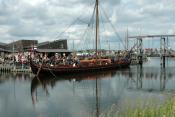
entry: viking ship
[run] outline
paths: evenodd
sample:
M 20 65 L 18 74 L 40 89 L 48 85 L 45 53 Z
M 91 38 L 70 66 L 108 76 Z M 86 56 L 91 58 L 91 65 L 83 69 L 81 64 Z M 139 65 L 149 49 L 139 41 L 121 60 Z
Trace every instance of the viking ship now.
M 79 73 L 99 71 L 115 69 L 126 68 L 130 66 L 131 60 L 130 62 L 130 57 L 127 55 L 121 59 L 115 60 L 115 61 L 110 58 L 101 58 L 99 54 L 98 48 L 99 44 L 98 45 L 99 39 L 99 0 L 96 0 L 95 4 L 95 8 L 94 8 L 96 20 L 95 21 L 95 56 L 93 59 L 89 60 L 79 60 L 79 63 L 75 65 L 76 64 L 71 65 L 67 64 L 61 64 L 51 65 L 40 63 L 41 64 L 36 63 L 31 60 L 30 62 L 31 68 L 33 73 L 37 75 L 57 75 Z

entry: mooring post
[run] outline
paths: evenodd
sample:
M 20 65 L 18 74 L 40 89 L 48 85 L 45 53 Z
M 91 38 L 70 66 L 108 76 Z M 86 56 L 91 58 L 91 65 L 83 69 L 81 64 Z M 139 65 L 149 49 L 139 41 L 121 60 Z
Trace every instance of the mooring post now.
M 160 49 L 161 53 L 160 51 L 161 63 L 162 67 L 165 68 L 165 48 L 166 46 L 165 37 L 161 37 L 161 39 L 160 44 L 161 42 L 160 47 L 161 45 Z
M 166 46 L 168 50 L 166 50 L 166 55 L 167 53 L 168 57 L 166 57 L 166 66 L 168 66 L 168 58 L 170 54 L 170 51 L 168 47 L 169 47 L 169 39 L 167 35 L 166 42 Z
M 138 46 L 137 49 L 138 47 L 137 51 L 138 49 L 138 60 L 140 65 L 144 64 L 143 63 L 143 43 L 142 38 L 137 38 L 137 42 Z
M 160 90 L 163 91 L 165 89 L 166 85 L 166 69 L 162 67 L 161 66 L 161 70 L 160 73 L 161 71 L 160 76 Z
M 137 88 L 140 89 L 141 89 L 143 85 L 143 80 L 142 82 L 143 78 L 143 69 L 142 64 L 138 64 L 140 65 L 137 65 L 137 83 L 136 81 L 137 85 Z

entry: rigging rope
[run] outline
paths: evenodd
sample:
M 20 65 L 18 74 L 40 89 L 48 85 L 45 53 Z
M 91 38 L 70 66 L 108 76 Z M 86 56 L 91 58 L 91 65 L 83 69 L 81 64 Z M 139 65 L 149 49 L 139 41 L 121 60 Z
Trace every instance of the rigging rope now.
M 61 37 L 61 35 L 65 33 L 68 29 L 78 21 L 81 21 L 82 22 L 82 20 L 80 20 L 80 17 L 85 14 L 84 13 L 83 11 L 78 17 L 74 20 L 73 21 L 69 26 L 64 29 L 64 31 L 60 32 L 58 35 L 57 37 L 56 35 L 56 39 L 60 37 Z M 88 7 L 92 5 L 93 4 L 95 3 L 93 2 L 89 4 Z
M 104 28 L 104 33 L 105 31 L 105 25 L 103 21 L 102 13 L 100 12 L 100 14 L 102 21 L 101 20 L 102 26 L 100 27 Z M 105 36 L 104 34 L 104 41 L 105 39 L 106 38 L 107 38 L 106 34 Z M 99 9 L 100 10 L 101 12 L 101 9 Z M 101 38 L 103 39 L 102 36 Z M 107 44 L 108 44 L 108 43 L 107 42 Z
M 59 33 L 59 34 L 56 38 L 62 37 L 60 36 L 65 33 L 68 29 L 78 21 L 79 17 L 75 19 L 65 30 Z
M 114 26 L 109 19 L 108 15 L 107 14 L 103 8 L 101 4 L 101 7 L 100 7 L 102 10 L 106 18 L 106 19 L 110 24 L 114 31 L 114 32 L 122 44 L 124 48 L 124 43 L 122 39 L 118 33 Z
M 93 24 L 94 24 L 94 18 L 95 18 L 95 6 L 92 15 L 89 22 L 86 31 L 84 33 L 82 37 L 82 39 L 84 39 L 84 46 L 83 47 L 88 46 L 89 42 L 88 41 L 90 41 L 90 39 L 91 37 L 90 36 L 92 36 L 92 34 L 90 32 L 91 31 L 91 27 L 93 31 L 93 27 L 94 25 Z M 88 39 L 85 36 L 89 37 Z M 86 41 L 88 42 L 86 43 Z M 89 32 L 89 35 L 88 35 Z M 87 34 L 87 35 L 86 34 Z M 87 40 L 86 39 L 87 39 Z M 87 48 L 88 48 L 88 47 Z

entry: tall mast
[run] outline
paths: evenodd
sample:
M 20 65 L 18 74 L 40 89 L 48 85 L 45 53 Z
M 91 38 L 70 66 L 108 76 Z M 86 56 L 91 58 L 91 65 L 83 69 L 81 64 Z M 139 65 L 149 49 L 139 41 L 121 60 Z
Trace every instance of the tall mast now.
M 99 2 L 100 1 L 96 0 L 96 60 L 98 57 L 98 47 L 99 33 Z M 96 112 L 96 116 L 99 117 L 99 109 L 98 106 L 99 108 L 98 97 L 98 80 L 96 76 L 96 110 L 97 108 Z
M 98 56 L 98 47 L 99 33 L 99 2 L 100 1 L 96 0 L 96 43 L 95 41 L 96 45 L 95 48 L 96 46 L 96 59 Z

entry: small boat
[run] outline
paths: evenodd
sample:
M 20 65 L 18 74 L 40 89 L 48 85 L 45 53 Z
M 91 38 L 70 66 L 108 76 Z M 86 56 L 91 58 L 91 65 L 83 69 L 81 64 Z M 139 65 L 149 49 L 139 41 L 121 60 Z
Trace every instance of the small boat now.
M 98 56 L 99 51 L 98 51 L 99 29 L 99 1 L 97 0 L 96 1 L 95 9 L 96 13 L 96 32 L 95 37 L 96 41 L 95 45 L 95 57 L 90 60 L 80 60 L 78 64 L 69 65 L 63 64 L 51 65 L 43 64 L 39 63 L 41 64 L 36 63 L 31 60 L 30 64 L 31 66 L 32 72 L 37 75 L 52 75 L 69 74 L 78 73 L 100 71 L 105 70 L 109 70 L 121 68 L 125 68 L 129 67 L 131 62 L 130 57 L 131 56 L 126 56 L 115 61 L 110 58 L 101 58 L 99 54 Z

